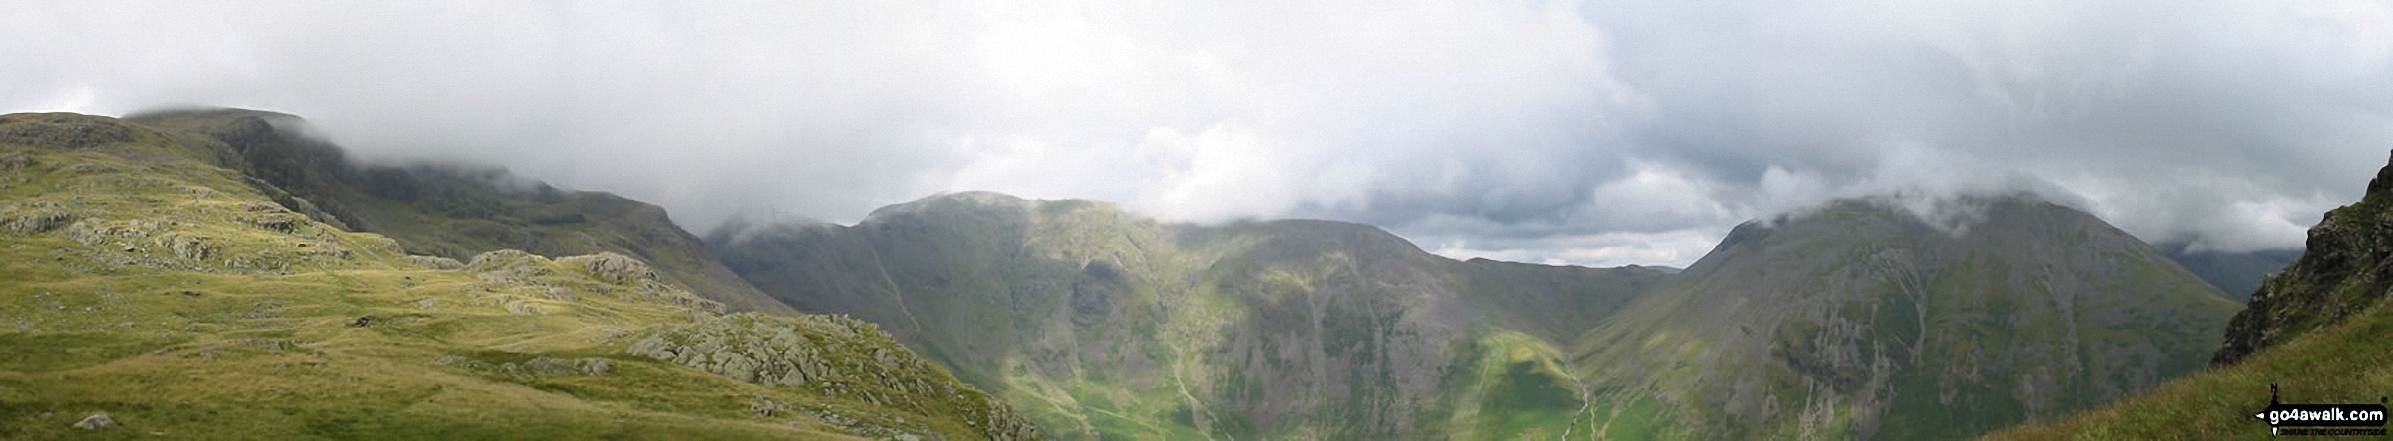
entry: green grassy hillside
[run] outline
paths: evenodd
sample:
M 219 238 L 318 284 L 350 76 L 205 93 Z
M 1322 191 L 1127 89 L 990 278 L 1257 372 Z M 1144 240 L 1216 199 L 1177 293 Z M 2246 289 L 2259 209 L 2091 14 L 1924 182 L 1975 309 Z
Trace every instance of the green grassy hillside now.
M 797 312 L 755 290 L 708 255 L 699 239 L 675 225 L 659 207 L 607 193 L 565 190 L 511 175 L 503 169 L 432 163 L 405 165 L 369 164 L 352 161 L 340 147 L 307 134 L 306 122 L 292 115 L 237 109 L 193 109 L 133 115 L 127 119 L 163 131 L 214 139 L 227 147 L 217 163 L 254 179 L 250 183 L 275 201 L 322 222 L 352 231 L 377 233 L 394 239 L 409 253 L 463 259 L 495 249 L 519 249 L 546 255 L 574 255 L 613 251 L 653 263 L 664 278 L 708 298 L 722 301 L 735 310 L 787 314 Z
M 19 114 L 0 117 L 0 295 L 0 439 L 48 439 L 159 437 L 183 439 L 482 439 L 1035 438 L 1038 434 L 1004 405 L 916 356 L 872 325 L 838 317 L 728 315 L 721 303 L 692 295 L 638 259 L 607 253 L 553 259 L 513 250 L 482 253 L 466 261 L 404 254 L 401 244 L 378 235 L 347 232 L 288 208 L 236 170 L 218 166 L 233 150 L 215 139 L 81 114 Z M 75 429 L 77 421 L 102 412 L 119 425 L 102 430 Z

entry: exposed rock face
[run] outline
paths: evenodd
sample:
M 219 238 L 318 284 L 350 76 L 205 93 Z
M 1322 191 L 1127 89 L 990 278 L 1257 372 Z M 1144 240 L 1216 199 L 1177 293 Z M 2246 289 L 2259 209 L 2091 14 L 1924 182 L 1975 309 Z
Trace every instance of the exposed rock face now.
M 2211 361 L 2216 365 L 2231 364 L 2309 331 L 2340 322 L 2381 302 L 2393 288 L 2393 278 L 2386 277 L 2393 266 L 2393 164 L 2387 165 L 2369 183 L 2361 201 L 2328 212 L 2319 224 L 2309 230 L 2305 253 L 2283 271 L 2267 278 L 2245 306 L 2227 325 L 2224 341 Z
M 654 327 L 639 334 L 625 352 L 694 367 L 744 382 L 773 386 L 809 388 L 830 395 L 932 414 L 955 414 L 971 422 L 991 439 L 1041 439 L 1039 432 L 1009 407 L 941 372 L 936 366 L 906 350 L 875 325 L 842 316 L 808 315 L 781 318 L 744 312 L 688 324 Z M 784 408 L 780 403 L 761 399 L 751 405 L 760 416 L 770 416 Z

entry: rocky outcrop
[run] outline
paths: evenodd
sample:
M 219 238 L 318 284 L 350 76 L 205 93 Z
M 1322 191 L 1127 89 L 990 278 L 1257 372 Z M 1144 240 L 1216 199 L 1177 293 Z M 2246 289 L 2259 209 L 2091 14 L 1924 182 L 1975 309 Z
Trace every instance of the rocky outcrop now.
M 515 289 L 516 295 L 568 302 L 579 300 L 583 295 L 610 295 L 620 300 L 673 305 L 691 309 L 694 315 L 716 316 L 728 312 L 721 302 L 695 296 L 650 274 L 645 278 L 628 276 L 648 267 L 638 260 L 623 256 L 572 256 L 554 260 L 520 250 L 503 249 L 479 254 L 461 268 L 482 280 L 491 289 Z M 501 303 L 511 314 L 534 315 L 543 313 L 539 306 L 523 298 L 507 297 Z M 438 258 L 416 259 L 412 255 L 411 259 L 430 265 L 445 265 L 453 262 L 439 262 Z M 587 274 L 576 270 L 594 267 L 607 268 Z
M 637 334 L 624 352 L 684 365 L 745 382 L 770 386 L 805 388 L 825 395 L 929 414 L 951 414 L 963 417 L 991 439 L 1039 439 L 1039 433 L 1013 410 L 989 396 L 944 374 L 937 366 L 903 348 L 877 326 L 843 316 L 809 315 L 787 318 L 743 312 L 689 324 L 656 326 Z M 756 410 L 767 417 L 781 407 L 776 403 Z M 857 422 L 841 426 L 864 427 L 866 423 Z
M 799 386 L 814 381 L 844 376 L 843 372 L 867 372 L 865 364 L 847 358 L 836 364 L 824 351 L 867 350 L 847 347 L 848 341 L 866 335 L 888 338 L 875 326 L 844 317 L 810 315 L 797 318 L 795 325 L 748 314 L 740 314 L 702 323 L 664 328 L 629 346 L 627 352 L 695 367 L 745 382 L 777 386 Z M 911 384 L 891 384 L 893 388 L 915 392 L 928 391 Z M 921 369 L 918 363 L 904 367 Z
M 2380 303 L 2393 288 L 2393 278 L 2385 277 L 2393 268 L 2393 164 L 2387 164 L 2369 183 L 2361 202 L 2328 211 L 2320 223 L 2309 230 L 2303 255 L 2281 272 L 2267 278 L 2249 300 L 2245 309 L 2230 320 L 2221 346 L 2212 359 L 2212 365 L 2233 364 L 2249 356 L 2320 327 L 2332 325 Z
M 596 254 L 567 257 L 558 262 L 581 267 L 589 272 L 593 277 L 615 283 L 628 283 L 646 280 L 660 280 L 657 273 L 642 261 L 612 252 L 601 252 Z
M 455 259 L 444 257 L 417 255 L 410 255 L 406 257 L 410 262 L 424 267 L 428 269 L 439 270 L 455 270 L 464 268 L 464 264 Z
M 49 113 L 45 114 L 19 114 L 0 116 L 0 142 L 33 146 L 68 149 L 83 148 L 135 140 L 135 130 L 106 118 L 66 113 Z
M 29 206 L 8 210 L 4 215 L 0 215 L 0 227 L 16 234 L 27 235 L 43 233 L 65 225 L 74 218 L 59 207 L 57 203 L 37 202 Z

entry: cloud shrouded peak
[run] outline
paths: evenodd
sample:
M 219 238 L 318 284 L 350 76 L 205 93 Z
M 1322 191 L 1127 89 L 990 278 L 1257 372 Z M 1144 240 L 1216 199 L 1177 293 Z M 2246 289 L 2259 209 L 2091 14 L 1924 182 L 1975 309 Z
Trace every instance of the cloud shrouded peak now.
M 1685 265 L 1736 223 L 1848 196 L 2025 188 L 2079 206 L 2145 239 L 2227 251 L 2297 246 L 2319 211 L 2352 200 L 2393 143 L 2393 41 L 2393 6 L 2371 1 L 2021 2 L 1705 3 L 1600 0 L 1499 2 L 778 2 L 772 3 L 420 2 L 369 5 L 296 3 L 37 3 L 13 5 L 0 24 L 19 35 L 1 44 L 0 110 L 118 113 L 174 103 L 260 108 L 302 115 L 367 159 L 462 159 L 496 164 L 567 187 L 613 191 L 666 206 L 681 222 L 703 230 L 743 212 L 853 222 L 877 207 L 946 191 L 989 190 L 1042 199 L 1104 199 L 1171 220 L 1210 221 L 1250 217 L 1322 217 L 1383 225 L 1444 254 L 1554 263 Z

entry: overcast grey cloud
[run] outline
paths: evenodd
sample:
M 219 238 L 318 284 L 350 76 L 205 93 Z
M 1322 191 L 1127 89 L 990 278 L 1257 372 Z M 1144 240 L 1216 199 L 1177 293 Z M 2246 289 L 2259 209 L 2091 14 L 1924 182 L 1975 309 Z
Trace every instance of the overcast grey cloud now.
M 876 207 L 944 191 L 993 190 L 1029 197 L 1107 199 L 1175 221 L 1314 216 L 1383 225 L 1445 255 L 1594 265 L 1691 263 L 1735 223 L 1840 197 L 2026 187 L 2085 208 L 2146 240 L 2231 251 L 2297 246 L 2318 212 L 2352 200 L 2393 147 L 2393 7 L 2381 1 L 2237 1 L 1687 2 L 1582 1 L 485 2 L 324 3 L 17 2 L 0 15 L 0 110 L 118 114 L 166 104 L 224 105 L 297 113 L 368 159 L 488 161 L 566 187 L 612 191 L 663 205 L 695 231 L 746 212 L 852 222 Z

